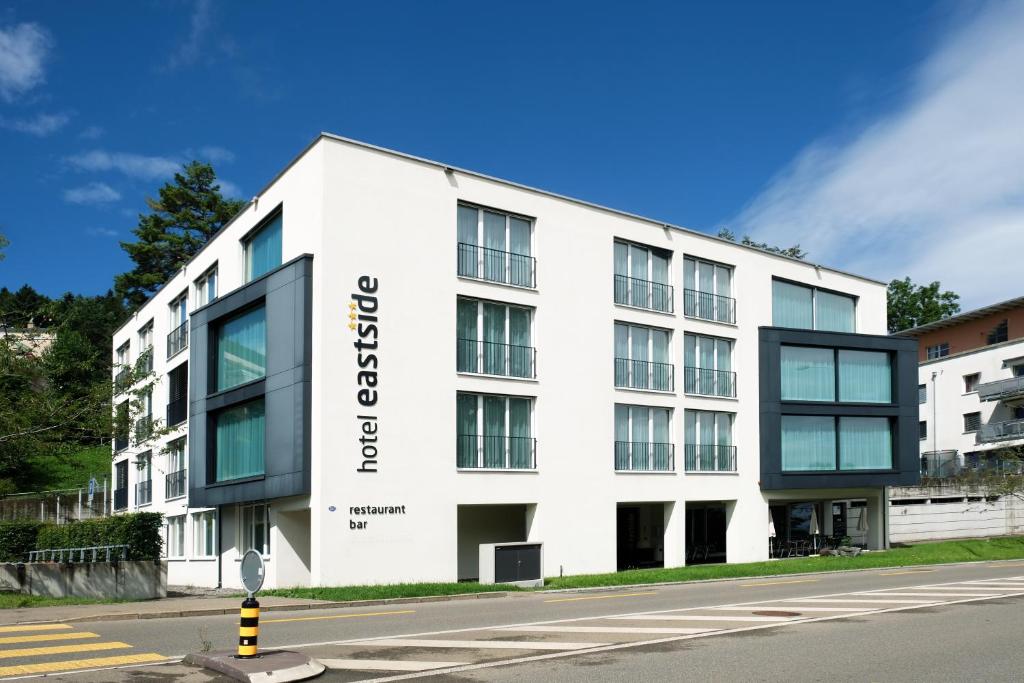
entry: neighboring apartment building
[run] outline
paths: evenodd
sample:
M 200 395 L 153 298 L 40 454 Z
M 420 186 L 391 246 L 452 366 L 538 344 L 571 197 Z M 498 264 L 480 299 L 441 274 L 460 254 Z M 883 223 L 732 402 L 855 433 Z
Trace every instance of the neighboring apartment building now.
M 245 549 L 258 548 L 267 556 L 268 587 L 476 579 L 479 543 L 542 541 L 545 576 L 711 561 L 744 562 L 768 557 L 770 527 L 779 538 L 806 538 L 813 513 L 824 533 L 842 532 L 853 498 L 869 521 L 862 530 L 871 548 L 885 545 L 885 486 L 917 483 L 915 341 L 886 336 L 885 284 L 613 210 L 337 137 L 322 134 L 113 336 L 116 363 L 151 363 L 158 385 L 142 399 L 138 433 L 117 443 L 113 466 L 118 510 L 151 509 L 165 513 L 170 583 L 237 585 L 237 561 Z

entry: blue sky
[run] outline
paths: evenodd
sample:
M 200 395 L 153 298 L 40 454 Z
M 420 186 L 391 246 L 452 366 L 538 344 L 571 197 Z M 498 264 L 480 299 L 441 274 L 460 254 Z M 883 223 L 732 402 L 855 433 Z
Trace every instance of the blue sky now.
M 1024 67 L 1024 7 L 1020 1 L 976 4 L 908 2 L 556 3 L 406 2 L 382 3 L 251 3 L 192 0 L 75 3 L 38 1 L 0 5 L 0 229 L 12 242 L 0 267 L 0 286 L 32 284 L 47 294 L 101 292 L 130 264 L 117 242 L 128 238 L 144 202 L 181 162 L 194 158 L 212 161 L 231 193 L 248 198 L 322 129 L 708 232 L 725 225 L 774 242 L 805 244 L 812 260 L 885 279 L 909 274 L 919 280 L 941 279 L 974 306 L 1015 295 L 1016 260 L 971 267 L 957 240 L 984 231 L 1018 249 L 1024 241 L 1024 96 L 1019 75 Z

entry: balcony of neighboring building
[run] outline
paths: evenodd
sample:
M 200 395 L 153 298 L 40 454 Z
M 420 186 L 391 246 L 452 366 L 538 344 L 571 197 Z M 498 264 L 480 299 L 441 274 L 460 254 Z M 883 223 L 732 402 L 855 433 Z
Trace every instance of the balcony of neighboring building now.
M 980 429 L 976 434 L 976 442 L 980 444 L 1004 442 L 1006 441 L 1024 439 L 1024 418 L 1017 418 L 1017 419 L 995 422 L 980 425 Z
M 1010 405 L 1019 405 L 1024 404 L 1024 375 L 1019 375 L 1010 378 L 979 384 L 977 388 L 979 401 L 1000 401 Z

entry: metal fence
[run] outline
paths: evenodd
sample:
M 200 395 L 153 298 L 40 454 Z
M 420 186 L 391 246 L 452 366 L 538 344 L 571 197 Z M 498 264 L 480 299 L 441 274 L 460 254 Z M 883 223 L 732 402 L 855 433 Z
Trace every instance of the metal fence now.
M 110 510 L 108 485 L 105 481 L 97 486 L 91 500 L 86 487 L 81 488 L 40 492 L 12 494 L 0 497 L 0 521 L 31 520 L 60 523 L 106 516 Z

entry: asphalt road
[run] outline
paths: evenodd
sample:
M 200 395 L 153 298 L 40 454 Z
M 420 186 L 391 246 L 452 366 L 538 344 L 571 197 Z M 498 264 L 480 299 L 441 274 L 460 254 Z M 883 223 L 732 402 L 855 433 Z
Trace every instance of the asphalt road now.
M 574 681 L 673 680 L 695 676 L 717 680 L 1024 680 L 1024 648 L 1020 647 L 1024 594 L 1024 561 L 758 579 L 596 592 L 526 594 L 515 597 L 346 609 L 266 613 L 261 621 L 260 646 L 297 648 L 333 666 L 320 680 L 351 681 L 413 676 L 423 681 L 561 680 Z M 18 675 L 17 666 L 49 663 L 57 680 L 219 680 L 215 677 L 177 664 L 68 674 L 60 673 L 85 658 L 158 655 L 174 660 L 209 643 L 215 649 L 232 649 L 237 642 L 237 618 L 228 616 L 110 622 L 76 623 L 56 635 L 84 632 L 94 636 L 0 648 L 120 643 L 127 647 L 83 654 L 73 650 L 49 656 L 0 652 L 0 675 Z M 462 669 L 431 675 L 438 667 Z M 377 670 L 361 670 L 362 661 Z

